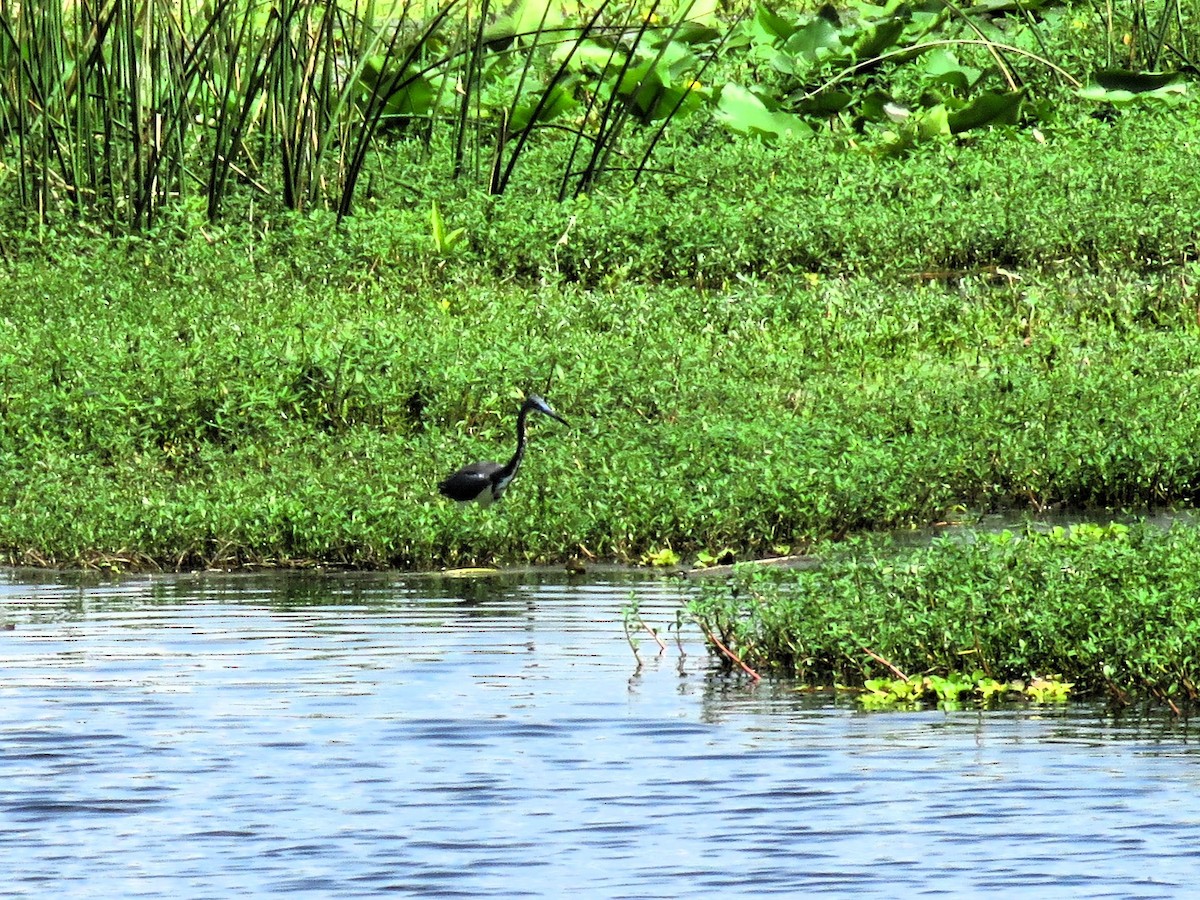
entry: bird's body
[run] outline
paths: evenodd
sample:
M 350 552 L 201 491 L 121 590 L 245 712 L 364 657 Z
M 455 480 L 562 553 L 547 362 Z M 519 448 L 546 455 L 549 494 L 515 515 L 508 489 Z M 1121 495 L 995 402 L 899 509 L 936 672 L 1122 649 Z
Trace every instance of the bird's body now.
M 489 461 L 476 462 L 464 466 L 438 484 L 438 489 L 441 494 L 460 503 L 477 503 L 485 507 L 501 499 L 520 468 L 526 445 L 526 419 L 529 412 L 534 411 L 544 414 L 566 425 L 566 421 L 556 414 L 545 400 L 532 394 L 522 405 L 517 417 L 517 446 L 513 455 L 506 464 Z
M 499 463 L 491 461 L 484 461 L 466 465 L 449 477 L 440 482 L 438 487 L 441 494 L 461 503 L 476 502 L 483 506 L 489 505 L 502 497 L 511 478 L 493 480 L 494 476 L 503 471 L 504 467 Z

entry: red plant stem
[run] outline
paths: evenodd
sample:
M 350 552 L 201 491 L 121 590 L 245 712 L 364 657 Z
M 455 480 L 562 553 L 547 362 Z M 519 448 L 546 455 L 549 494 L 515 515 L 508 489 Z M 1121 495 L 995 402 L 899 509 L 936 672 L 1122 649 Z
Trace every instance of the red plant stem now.
M 761 676 L 744 662 L 739 656 L 724 645 L 711 631 L 704 623 L 697 620 L 697 621 L 708 640 L 714 644 L 725 656 L 735 663 L 756 682 L 761 681 Z
M 638 615 L 638 621 L 646 631 L 650 634 L 660 647 L 660 651 L 666 651 L 667 648 L 665 642 L 660 637 L 654 629 L 653 629 Z
M 862 651 L 878 662 L 886 667 L 899 679 L 905 681 L 909 680 L 908 676 L 889 661 L 876 653 L 867 647 L 861 647 Z

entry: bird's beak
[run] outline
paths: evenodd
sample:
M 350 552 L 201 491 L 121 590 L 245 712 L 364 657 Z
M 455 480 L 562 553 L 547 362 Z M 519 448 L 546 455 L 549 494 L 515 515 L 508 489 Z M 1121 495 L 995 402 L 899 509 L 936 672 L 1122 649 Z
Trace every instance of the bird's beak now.
M 570 427 L 568 422 L 562 417 L 555 413 L 549 413 L 548 415 L 559 422 L 565 426 Z

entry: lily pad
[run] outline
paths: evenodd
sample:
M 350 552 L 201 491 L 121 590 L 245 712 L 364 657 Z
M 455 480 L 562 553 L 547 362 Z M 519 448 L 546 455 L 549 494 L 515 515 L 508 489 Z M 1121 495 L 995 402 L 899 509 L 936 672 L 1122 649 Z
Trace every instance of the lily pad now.
M 1121 105 L 1145 99 L 1152 100 L 1175 100 L 1187 93 L 1187 80 L 1182 73 L 1140 73 L 1122 70 L 1103 70 L 1095 73 L 1093 82 L 1079 90 L 1079 95 L 1085 99 L 1101 102 L 1107 102 Z

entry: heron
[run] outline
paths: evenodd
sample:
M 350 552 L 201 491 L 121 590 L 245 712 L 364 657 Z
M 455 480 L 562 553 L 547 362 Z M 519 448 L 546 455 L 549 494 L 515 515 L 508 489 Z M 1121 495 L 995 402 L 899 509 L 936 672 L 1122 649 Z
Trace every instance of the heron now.
M 489 461 L 476 462 L 464 466 L 439 483 L 438 489 L 441 494 L 462 504 L 475 502 L 485 507 L 501 499 L 520 468 L 527 442 L 526 419 L 531 411 L 540 413 L 569 426 L 565 419 L 558 415 L 544 399 L 536 395 L 530 395 L 522 405 L 517 417 L 517 446 L 513 455 L 506 464 Z

